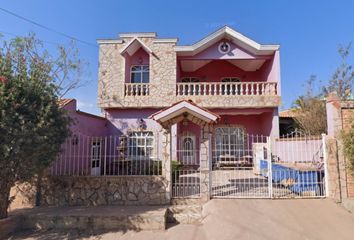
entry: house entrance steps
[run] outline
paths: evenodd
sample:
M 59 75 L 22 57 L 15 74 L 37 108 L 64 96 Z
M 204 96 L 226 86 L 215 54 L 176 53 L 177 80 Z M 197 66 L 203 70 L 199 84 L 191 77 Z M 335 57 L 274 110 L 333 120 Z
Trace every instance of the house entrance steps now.
M 117 206 L 107 205 L 105 206 L 93 206 L 85 207 L 81 206 L 59 207 L 39 207 L 32 210 L 27 214 L 25 215 L 22 226 L 23 229 L 50 230 L 48 229 L 69 230 L 81 230 L 104 231 L 108 230 L 123 231 L 132 230 L 136 231 L 145 230 L 165 230 L 166 226 L 167 206 Z

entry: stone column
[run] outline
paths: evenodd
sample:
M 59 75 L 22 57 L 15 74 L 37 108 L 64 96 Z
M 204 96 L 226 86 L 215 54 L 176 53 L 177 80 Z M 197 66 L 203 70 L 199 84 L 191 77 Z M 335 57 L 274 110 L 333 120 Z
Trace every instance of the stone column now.
M 169 129 L 165 129 L 161 130 L 163 131 L 162 137 L 163 135 L 162 144 L 162 175 L 166 180 L 166 199 L 170 202 L 172 195 L 172 188 L 171 161 L 171 127 L 167 128 Z
M 200 185 L 201 201 L 205 202 L 209 200 L 210 200 L 210 192 L 211 188 L 210 184 L 211 164 L 211 157 L 212 159 L 211 150 L 211 127 L 208 125 L 204 125 L 206 126 L 201 126 L 200 148 Z

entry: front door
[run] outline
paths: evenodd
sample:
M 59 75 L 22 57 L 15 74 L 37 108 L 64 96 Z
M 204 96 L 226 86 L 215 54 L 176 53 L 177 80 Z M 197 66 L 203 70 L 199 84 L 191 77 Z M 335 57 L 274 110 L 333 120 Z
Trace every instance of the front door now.
M 96 139 L 92 141 L 91 152 L 91 175 L 94 176 L 99 176 L 101 173 L 101 141 L 100 139 Z

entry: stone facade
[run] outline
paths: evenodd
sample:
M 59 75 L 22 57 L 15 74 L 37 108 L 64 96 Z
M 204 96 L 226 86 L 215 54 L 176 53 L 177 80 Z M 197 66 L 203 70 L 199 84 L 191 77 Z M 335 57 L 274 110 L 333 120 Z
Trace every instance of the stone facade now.
M 103 177 L 50 177 L 43 179 L 43 183 L 41 191 L 41 205 L 48 206 L 86 206 L 109 205 L 162 205 L 169 204 L 170 200 L 166 193 L 166 189 L 169 183 L 162 177 L 158 176 L 125 176 Z
M 339 173 L 344 170 L 345 170 L 345 166 L 344 164 L 339 162 L 338 155 L 338 149 L 337 140 L 333 138 L 327 138 L 326 141 L 327 164 L 328 174 L 327 179 L 328 177 L 328 183 L 327 196 L 332 199 L 333 199 L 337 202 L 341 202 L 342 196 L 342 192 L 346 192 L 345 184 L 346 180 L 345 179 L 345 175 Z
M 133 38 L 123 38 L 121 43 L 100 44 L 99 64 L 100 62 L 99 72 L 98 103 L 101 108 L 123 107 L 147 107 L 152 106 L 157 107 L 161 104 L 164 106 L 170 105 L 171 101 L 165 103 L 168 98 L 175 93 L 176 75 L 176 54 L 173 48 L 176 44 L 173 42 L 155 42 L 153 37 L 141 37 L 140 40 L 154 52 L 149 55 L 150 77 L 150 96 L 145 96 L 133 97 L 131 96 L 125 97 L 124 91 L 125 87 L 125 58 L 120 53 Z
M 191 100 L 202 107 L 219 108 L 227 108 L 231 107 L 246 108 L 253 108 L 276 107 L 280 106 L 280 96 L 274 95 L 252 96 L 239 96 L 217 95 L 187 96 L 177 96 L 176 91 L 177 69 L 177 56 L 174 47 L 177 44 L 173 41 L 158 41 L 153 37 L 139 37 L 139 40 L 151 49 L 152 53 L 149 54 L 150 78 L 149 87 L 149 94 L 142 96 L 125 96 L 125 67 L 126 61 L 121 52 L 133 39 L 124 37 L 122 41 L 108 42 L 101 42 L 99 53 L 99 73 L 98 96 L 98 103 L 101 108 L 108 108 L 151 107 L 158 108 L 170 106 L 176 102 L 183 100 Z

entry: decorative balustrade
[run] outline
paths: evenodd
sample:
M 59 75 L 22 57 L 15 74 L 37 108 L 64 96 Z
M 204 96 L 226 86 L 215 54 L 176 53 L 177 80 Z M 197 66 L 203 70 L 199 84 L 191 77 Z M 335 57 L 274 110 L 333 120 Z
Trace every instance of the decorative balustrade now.
M 148 83 L 125 83 L 125 91 L 124 89 L 125 96 L 148 96 L 150 93 L 150 84 Z
M 223 96 L 227 95 L 248 96 L 271 95 L 277 95 L 277 82 L 235 82 L 231 83 L 217 82 L 200 82 L 198 83 L 177 83 L 176 88 L 176 96 L 201 96 L 206 95 L 206 96 L 210 95 Z

